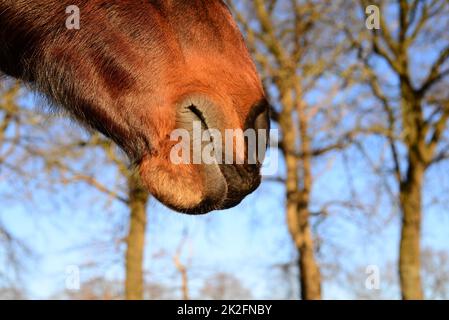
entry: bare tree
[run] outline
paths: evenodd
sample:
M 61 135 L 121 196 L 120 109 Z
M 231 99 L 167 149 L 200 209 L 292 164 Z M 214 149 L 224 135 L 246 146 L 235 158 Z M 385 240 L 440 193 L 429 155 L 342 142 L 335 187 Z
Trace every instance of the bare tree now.
M 390 190 L 399 190 L 395 201 L 402 215 L 399 268 L 402 297 L 406 299 L 423 299 L 423 292 L 421 280 L 420 238 L 423 207 L 422 203 L 424 182 L 426 173 L 431 166 L 448 158 L 449 154 L 449 146 L 446 131 L 449 118 L 449 97 L 447 93 L 449 70 L 449 38 L 446 31 L 449 24 L 449 3 L 443 0 L 415 1 L 402 0 L 397 2 L 381 1 L 360 1 L 360 7 L 346 7 L 343 28 L 357 54 L 360 65 L 358 76 L 366 83 L 379 106 L 378 110 L 381 114 L 376 120 L 365 127 L 365 131 L 383 137 L 389 146 L 392 166 L 382 171 L 394 179 L 396 185 Z M 367 7 L 374 4 L 382 9 L 379 19 L 380 30 L 368 30 L 365 26 L 365 21 L 361 20 Z
M 266 89 L 274 106 L 272 112 L 273 119 L 278 125 L 282 135 L 280 146 L 285 160 L 286 170 L 286 178 L 276 179 L 284 182 L 286 191 L 286 214 L 288 227 L 299 256 L 301 298 L 306 299 L 321 299 L 321 279 L 319 267 L 315 257 L 314 237 L 310 220 L 315 213 L 312 209 L 311 198 L 315 180 L 312 163 L 321 157 L 346 147 L 351 142 L 352 132 L 339 128 L 344 112 L 344 108 L 336 108 L 333 100 L 346 84 L 343 82 L 333 81 L 329 72 L 339 61 L 343 46 L 334 40 L 333 26 L 322 23 L 332 18 L 332 13 L 338 5 L 338 1 L 330 5 L 324 2 L 288 0 L 282 1 L 255 0 L 249 3 L 229 1 L 246 36 L 248 44 L 263 76 Z M 310 99 L 310 95 L 321 95 L 320 99 Z M 328 83 L 324 88 L 321 83 L 327 79 Z M 317 214 L 323 213 L 319 209 Z
M 115 281 L 111 281 L 103 278 L 93 278 L 86 282 L 81 285 L 81 290 L 77 291 L 65 291 L 57 294 L 52 298 L 62 300 L 119 300 L 123 298 L 122 286 L 120 282 Z
M 126 258 L 126 272 L 125 293 L 126 299 L 144 299 L 144 274 L 143 270 L 145 242 L 145 236 L 147 220 L 146 214 L 147 214 L 146 208 L 149 196 L 148 191 L 143 187 L 137 174 L 133 173 L 128 177 L 129 189 L 129 201 L 130 215 L 129 232 L 126 241 L 127 245 Z
M 26 107 L 18 102 L 20 92 L 27 92 L 17 83 L 9 81 L 0 82 L 5 87 L 0 98 L 0 169 L 2 173 L 2 177 L 10 179 L 13 183 L 18 180 L 28 180 L 34 184 L 39 181 L 41 187 L 49 190 L 56 190 L 58 185 L 83 184 L 93 188 L 105 196 L 104 200 L 117 202 L 125 205 L 129 210 L 129 231 L 125 241 L 127 246 L 125 257 L 126 270 L 125 295 L 127 299 L 143 299 L 143 257 L 145 242 L 146 218 L 146 208 L 149 196 L 148 192 L 141 186 L 138 176 L 130 166 L 125 157 L 112 142 L 97 134 L 84 134 L 80 130 L 76 130 L 65 121 L 58 121 L 58 118 L 37 108 Z M 103 179 L 100 167 L 108 167 L 117 172 L 116 181 Z M 33 195 L 25 193 L 25 188 L 19 186 L 20 190 L 17 194 L 25 204 Z M 10 234 L 7 230 L 2 230 L 1 235 L 8 239 Z M 40 168 L 35 169 L 38 163 Z M 121 183 L 126 180 L 126 184 Z
M 431 300 L 440 299 L 445 300 L 449 299 L 449 252 L 446 250 L 437 250 L 430 248 L 424 248 L 421 255 L 422 263 L 423 284 L 424 294 L 426 298 Z
M 30 262 L 33 254 L 28 244 L 14 234 L 4 222 L 4 216 L 8 213 L 2 208 L 8 208 L 4 201 L 0 213 L 0 260 L 4 262 L 5 269 L 0 270 L 0 299 L 22 299 L 25 295 L 21 287 L 21 274 L 24 270 L 26 262 Z M 22 94 L 20 85 L 14 81 L 0 81 L 0 184 L 5 183 L 4 175 L 7 164 L 5 161 L 15 150 L 15 142 L 18 137 L 18 128 L 21 120 L 17 115 L 19 108 L 17 100 Z
M 347 270 L 342 273 L 338 280 L 339 285 L 344 289 L 355 299 L 369 300 L 376 299 L 396 299 L 400 296 L 399 283 L 400 279 L 396 269 L 397 262 L 390 261 L 379 267 L 379 287 L 370 287 L 366 285 L 367 277 L 366 266 L 356 268 L 352 270 Z M 447 299 L 449 295 L 449 253 L 445 250 L 438 250 L 427 247 L 422 250 L 421 258 L 422 262 L 422 277 L 424 298 L 432 300 L 441 299 Z
M 183 300 L 190 300 L 189 284 L 188 269 L 191 263 L 192 249 L 189 242 L 188 237 L 188 231 L 189 230 L 185 229 L 182 236 L 175 254 L 173 257 L 174 264 L 181 277 L 181 286 L 182 296 Z M 188 254 L 187 261 L 183 263 L 181 257 L 183 253 L 183 250 L 187 244 L 188 248 Z
M 218 273 L 211 276 L 205 280 L 205 284 L 201 290 L 200 295 L 201 299 L 222 300 L 239 300 L 243 299 L 246 300 L 251 299 L 251 292 L 242 285 L 240 281 L 236 277 L 231 274 L 225 273 Z

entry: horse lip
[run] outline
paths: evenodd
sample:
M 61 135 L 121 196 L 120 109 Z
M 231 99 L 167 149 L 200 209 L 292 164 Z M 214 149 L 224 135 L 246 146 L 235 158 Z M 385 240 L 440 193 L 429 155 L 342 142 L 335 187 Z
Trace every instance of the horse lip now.
M 226 198 L 223 204 L 223 209 L 228 209 L 236 206 L 242 202 L 244 198 L 255 191 L 261 184 L 260 165 L 220 165 L 220 170 L 227 184 L 227 193 Z M 233 180 L 233 184 L 228 183 Z

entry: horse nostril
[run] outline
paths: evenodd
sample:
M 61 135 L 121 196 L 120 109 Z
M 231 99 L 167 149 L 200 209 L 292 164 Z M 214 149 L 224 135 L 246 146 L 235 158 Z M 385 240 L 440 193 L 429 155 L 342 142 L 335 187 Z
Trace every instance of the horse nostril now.
M 254 128 L 257 142 L 256 151 L 254 155 L 258 164 L 262 163 L 265 157 L 266 151 L 268 146 L 269 134 L 270 124 L 269 115 L 267 110 L 265 110 L 256 117 L 254 121 Z
M 257 116 L 254 122 L 254 128 L 256 131 L 261 130 L 268 130 L 269 126 L 269 122 L 268 113 L 269 112 L 265 111 L 263 112 Z

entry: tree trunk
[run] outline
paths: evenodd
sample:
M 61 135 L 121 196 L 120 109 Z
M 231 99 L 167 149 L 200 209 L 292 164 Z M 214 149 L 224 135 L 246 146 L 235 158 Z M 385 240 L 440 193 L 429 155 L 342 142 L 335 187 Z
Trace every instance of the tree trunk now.
M 427 158 L 425 142 L 426 140 L 424 115 L 421 102 L 407 79 L 401 76 L 401 91 L 402 99 L 401 104 L 403 123 L 403 128 L 404 142 L 407 147 L 408 155 L 408 167 L 406 177 L 400 183 L 400 202 L 402 217 L 402 224 L 400 244 L 399 270 L 402 298 L 405 300 L 423 299 L 423 293 L 420 273 L 421 269 L 420 256 L 420 242 L 422 211 L 422 195 L 423 179 L 426 168 L 426 158 Z M 406 63 L 406 58 L 403 58 L 404 63 L 403 70 L 408 70 Z
M 304 300 L 317 300 L 321 299 L 321 278 L 319 268 L 315 259 L 314 252 L 313 237 L 308 220 L 309 214 L 307 209 L 303 210 L 298 210 L 301 233 L 296 236 L 302 240 L 295 242 L 298 248 L 299 256 L 300 282 L 301 286 L 301 298 Z
M 296 241 L 299 251 L 299 260 L 301 284 L 301 297 L 305 300 L 316 300 L 321 299 L 321 280 L 320 271 L 314 255 L 314 250 L 313 237 L 309 221 L 310 217 L 309 207 L 310 197 L 313 181 L 312 172 L 311 143 L 309 133 L 308 119 L 305 110 L 305 105 L 300 95 L 299 81 L 298 80 L 296 85 L 297 103 L 297 109 L 299 124 L 300 150 L 302 155 L 302 170 L 303 184 L 297 209 L 300 237 L 300 241 Z
M 402 213 L 402 225 L 400 245 L 399 269 L 402 297 L 405 300 L 410 300 L 423 299 L 423 293 L 420 274 L 421 268 L 420 253 L 420 238 L 422 207 L 422 185 L 424 173 L 424 167 L 420 164 L 415 163 L 416 160 L 411 160 L 407 180 L 401 185 L 400 196 L 400 201 Z
M 128 300 L 143 300 L 143 294 L 144 281 L 143 272 L 143 262 L 145 242 L 146 221 L 146 206 L 149 196 L 148 192 L 141 186 L 140 179 L 137 174 L 134 174 L 129 177 L 128 183 L 129 189 L 129 203 L 130 213 L 129 232 L 126 241 L 127 245 L 126 254 L 126 269 L 125 292 L 125 298 Z
M 187 270 L 184 268 L 181 273 L 182 277 L 182 290 L 183 300 L 190 300 L 188 284 L 188 279 Z
M 307 300 L 314 300 L 321 299 L 321 285 L 319 269 L 314 257 L 314 250 L 312 233 L 310 228 L 309 221 L 308 199 L 312 184 L 310 166 L 310 161 L 303 161 L 303 188 L 300 190 L 298 173 L 299 167 L 297 153 L 295 147 L 297 139 L 294 128 L 292 115 L 294 102 L 292 92 L 283 95 L 282 101 L 284 108 L 280 118 L 280 123 L 283 134 L 283 151 L 286 163 L 287 171 L 286 187 L 287 207 L 287 220 L 289 231 L 298 253 L 299 257 L 299 279 L 301 291 L 301 298 Z M 309 141 L 305 138 L 302 142 L 301 149 L 307 148 Z M 307 125 L 301 124 L 301 135 L 307 131 Z
M 180 255 L 176 255 L 174 258 L 175 266 L 180 273 L 181 277 L 181 282 L 182 288 L 181 286 L 182 294 L 182 299 L 185 300 L 190 300 L 189 290 L 188 281 L 188 277 L 187 266 L 183 265 L 180 259 Z

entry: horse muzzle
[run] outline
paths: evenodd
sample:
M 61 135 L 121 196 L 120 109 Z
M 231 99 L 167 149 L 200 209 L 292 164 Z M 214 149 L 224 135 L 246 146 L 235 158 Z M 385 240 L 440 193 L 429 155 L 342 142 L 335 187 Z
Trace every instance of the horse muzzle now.
M 198 144 L 199 135 L 194 132 L 201 128 L 201 152 L 203 156 L 208 143 L 214 146 L 210 150 L 215 161 L 200 164 L 198 170 L 203 171 L 203 181 L 206 181 L 207 189 L 202 200 L 197 206 L 183 211 L 190 214 L 202 214 L 214 210 L 219 210 L 231 208 L 237 205 L 248 195 L 255 191 L 261 183 L 261 166 L 266 152 L 269 135 L 269 106 L 265 99 L 252 107 L 246 119 L 243 129 L 232 130 L 232 125 L 227 123 L 214 104 L 202 96 L 188 98 L 181 106 L 178 119 L 178 126 L 188 128 L 193 137 L 192 144 Z M 195 128 L 190 124 L 197 122 L 196 130 L 189 128 Z M 194 156 L 198 155 L 198 151 L 194 151 Z

